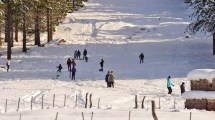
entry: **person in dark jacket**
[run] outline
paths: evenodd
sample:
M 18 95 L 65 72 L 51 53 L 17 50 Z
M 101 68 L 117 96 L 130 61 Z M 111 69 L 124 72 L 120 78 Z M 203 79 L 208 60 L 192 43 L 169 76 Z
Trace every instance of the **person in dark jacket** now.
M 140 62 L 140 64 L 144 62 L 144 54 L 142 52 L 139 56 Z
M 72 70 L 71 69 L 71 62 L 72 62 L 70 58 L 69 57 L 67 61 L 68 71 Z
M 108 80 L 110 72 L 109 70 L 105 77 L 105 82 L 107 83 L 107 87 L 110 87 L 110 84 Z
M 81 53 L 78 49 L 77 54 L 77 59 L 80 59 Z
M 57 72 L 61 73 L 62 68 L 63 69 L 61 64 L 58 64 L 60 65 L 56 67 L 58 68 Z
M 84 49 L 83 54 L 83 60 L 85 60 L 87 56 L 87 51 L 88 50 Z
M 76 69 L 73 65 L 71 72 L 72 72 L 72 80 L 75 80 Z
M 102 58 L 100 63 L 101 69 L 98 71 L 103 71 L 104 60 Z
M 76 63 L 74 59 L 72 59 L 71 64 L 73 67 L 76 66 Z
M 185 91 L 185 83 L 183 81 L 181 85 L 180 84 L 181 96 Z

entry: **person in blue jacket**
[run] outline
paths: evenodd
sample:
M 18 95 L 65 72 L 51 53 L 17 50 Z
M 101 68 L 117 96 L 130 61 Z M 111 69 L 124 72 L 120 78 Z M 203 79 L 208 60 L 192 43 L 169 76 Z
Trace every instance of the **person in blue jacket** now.
M 168 76 L 167 81 L 168 94 L 171 94 L 172 93 L 172 89 L 171 86 L 174 86 L 172 83 L 170 78 L 172 77 Z

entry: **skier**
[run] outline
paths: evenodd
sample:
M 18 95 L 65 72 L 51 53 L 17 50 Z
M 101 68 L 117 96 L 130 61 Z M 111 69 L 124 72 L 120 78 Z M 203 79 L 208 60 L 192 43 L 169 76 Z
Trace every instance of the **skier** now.
M 110 83 L 109 83 L 108 79 L 110 72 L 109 70 L 105 77 L 105 81 L 107 84 L 107 88 L 110 87 Z
M 87 56 L 87 51 L 88 50 L 84 49 L 83 54 L 83 60 L 85 60 Z
M 71 63 L 73 67 L 76 66 L 76 63 L 74 59 L 72 59 Z
M 63 69 L 61 64 L 58 64 L 60 65 L 56 67 L 58 68 L 57 72 L 61 73 L 62 68 Z
M 73 66 L 71 71 L 72 73 L 72 80 L 76 80 L 75 79 L 76 68 Z
M 7 73 L 9 70 L 10 64 L 10 60 L 8 59 L 6 64 L 7 68 Z
M 144 62 L 144 54 L 142 52 L 139 57 L 140 61 L 140 64 Z
M 70 58 L 69 57 L 67 61 L 68 71 L 72 70 L 71 69 L 71 62 L 72 62 Z
M 172 93 L 172 89 L 171 86 L 174 86 L 171 81 L 170 78 L 172 77 L 168 76 L 167 81 L 168 94 L 171 94 Z
M 185 83 L 183 81 L 181 85 L 180 84 L 181 96 L 185 91 Z
M 108 77 L 108 81 L 110 86 L 108 87 L 113 87 L 114 88 L 115 75 L 114 74 L 112 70 Z
M 100 63 L 101 69 L 98 71 L 103 71 L 104 60 L 102 58 Z

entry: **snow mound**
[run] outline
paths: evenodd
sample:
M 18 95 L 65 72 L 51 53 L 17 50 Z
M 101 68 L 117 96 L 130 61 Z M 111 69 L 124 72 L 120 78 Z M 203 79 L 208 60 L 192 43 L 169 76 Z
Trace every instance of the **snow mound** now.
M 188 91 L 182 94 L 182 96 L 183 98 L 188 99 L 215 99 L 215 91 Z
M 212 83 L 212 81 L 215 77 L 215 69 L 197 69 L 190 71 L 187 76 L 187 79 L 190 80 L 196 80 L 203 79 L 210 80 L 208 81 Z

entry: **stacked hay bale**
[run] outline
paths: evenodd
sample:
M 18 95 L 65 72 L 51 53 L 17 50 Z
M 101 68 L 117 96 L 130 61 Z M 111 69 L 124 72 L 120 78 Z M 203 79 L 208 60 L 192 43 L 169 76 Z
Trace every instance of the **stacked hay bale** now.
M 187 77 L 191 84 L 190 85 L 192 94 L 193 93 L 192 91 L 215 91 L 215 70 L 213 69 L 198 69 L 190 72 Z M 211 110 L 215 111 L 215 98 L 209 99 L 206 97 L 207 98 L 197 99 L 192 98 L 186 99 L 185 106 L 185 108 L 190 109 L 198 109 L 202 110 L 203 109 L 213 111 Z M 215 92 L 214 93 L 215 95 Z

